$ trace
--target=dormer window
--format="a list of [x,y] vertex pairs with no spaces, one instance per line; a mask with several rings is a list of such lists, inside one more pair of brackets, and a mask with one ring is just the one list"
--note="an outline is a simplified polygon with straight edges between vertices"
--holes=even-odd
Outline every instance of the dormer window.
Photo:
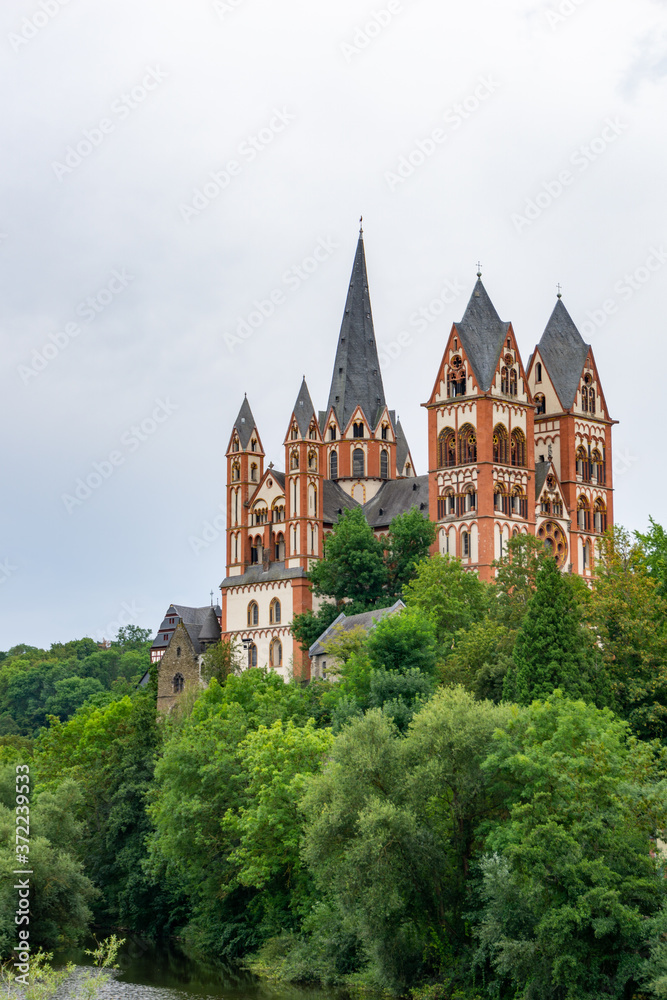
[[542,379],[542,366],[540,362],[536,362],[536,382],[541,383]]
[[254,438],[251,443],[251,451],[256,453],[257,449],[257,442]]

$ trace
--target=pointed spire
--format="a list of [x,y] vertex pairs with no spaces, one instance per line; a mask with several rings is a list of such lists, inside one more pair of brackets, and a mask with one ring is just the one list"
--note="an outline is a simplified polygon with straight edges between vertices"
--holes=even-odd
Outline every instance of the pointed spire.
[[246,450],[253,431],[256,427],[255,421],[247,399],[246,395],[242,404],[238,415],[234,424],[234,428],[238,433],[242,450]]
[[302,438],[307,438],[310,424],[315,414],[313,403],[307,385],[306,380],[304,375],[294,408],[294,414]]
[[334,408],[341,427],[346,427],[357,406],[361,407],[370,425],[375,426],[379,409],[385,406],[385,400],[371,310],[363,237],[360,231],[337,349],[327,409]]
[[569,410],[573,405],[584,365],[590,348],[584,341],[561,299],[559,296],[537,348],[564,409]]
[[503,322],[496,311],[479,276],[461,322],[455,325],[481,390],[487,392],[493,381],[502,347],[509,328],[509,323]]

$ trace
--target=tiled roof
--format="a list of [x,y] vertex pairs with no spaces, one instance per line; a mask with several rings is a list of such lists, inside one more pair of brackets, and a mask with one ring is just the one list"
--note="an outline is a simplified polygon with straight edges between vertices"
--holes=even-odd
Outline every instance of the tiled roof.
[[363,506],[363,511],[367,521],[374,528],[381,528],[388,527],[394,517],[417,507],[427,519],[429,515],[428,496],[428,475],[416,477],[386,481],[380,488],[377,494]]
[[569,410],[573,405],[589,347],[585,343],[562,301],[558,299],[538,346],[540,355],[564,409]]
[[324,523],[330,525],[335,524],[342,511],[355,508],[361,505],[358,502],[349,496],[336,481],[324,479],[323,482],[323,519]]
[[248,402],[247,397],[245,397],[234,425],[239,435],[241,449],[245,450],[250,440],[252,433],[256,426],[254,418]]
[[375,426],[380,408],[386,404],[378,356],[372,316],[363,240],[360,234],[357,248],[338,343],[327,409],[334,408],[340,425],[345,429],[357,406],[361,407],[370,425]]
[[405,604],[399,599],[392,606],[380,609],[376,609],[348,617],[342,612],[318,638],[309,649],[309,656],[322,655],[325,651],[323,644],[331,635],[338,628],[348,631],[356,627],[362,627],[368,631],[380,620],[387,615],[397,612],[405,608]]
[[305,577],[307,572],[302,568],[285,568],[284,562],[273,562],[266,572],[261,565],[251,566],[243,575],[226,577],[221,584],[222,589],[237,586],[246,586],[250,584],[258,584]]
[[213,608],[209,608],[199,634],[199,638],[200,642],[208,641],[212,642],[216,642],[220,639],[221,633],[220,624]]
[[462,320],[455,324],[463,347],[472,367],[476,379],[482,391],[488,391],[493,381],[501,350],[511,324],[501,321],[480,279],[478,279]]

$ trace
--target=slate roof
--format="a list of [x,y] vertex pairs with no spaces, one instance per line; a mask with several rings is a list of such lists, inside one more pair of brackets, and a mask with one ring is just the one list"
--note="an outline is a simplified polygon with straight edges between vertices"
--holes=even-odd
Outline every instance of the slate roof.
[[384,482],[375,496],[363,506],[363,512],[368,523],[374,528],[387,528],[395,516],[406,512],[417,506],[425,518],[429,517],[428,475],[423,476],[394,480],[388,480]]
[[202,625],[199,634],[199,638],[200,642],[215,642],[219,641],[221,635],[221,631],[218,619],[213,608],[209,608],[208,612]]
[[409,447],[400,420],[394,419],[392,412],[392,419],[394,423],[396,439],[396,463],[398,471],[402,470],[409,454]]
[[234,428],[238,432],[242,451],[246,449],[251,437],[252,433],[256,426],[255,421],[246,396],[242,404],[238,415],[234,424]]
[[334,524],[337,520],[343,510],[352,509],[361,505],[358,502],[348,495],[336,481],[324,479],[323,484],[323,520],[325,524]]
[[195,653],[198,654],[204,651],[204,648],[201,643],[199,638],[201,629],[201,625],[192,623],[182,623],[192,643]]
[[302,568],[285,568],[284,562],[272,562],[268,571],[264,570],[262,565],[251,566],[243,575],[226,577],[221,583],[221,587],[226,588],[236,586],[246,586],[250,584],[257,584],[305,577],[306,571]]
[[493,381],[501,351],[509,329],[510,323],[501,321],[480,279],[478,279],[461,321],[455,324],[460,340],[472,367],[476,380],[482,391],[488,391]]
[[380,409],[386,405],[372,317],[363,239],[360,233],[337,348],[327,410],[334,407],[340,426],[346,428],[357,406],[361,407],[369,423],[375,428]]
[[[173,632],[179,621],[195,624],[200,627],[205,623],[211,611],[216,620],[222,615],[221,605],[217,604],[212,608],[210,605],[199,608],[171,604],[164,618],[150,649],[164,649],[168,646]],[[168,618],[176,618],[177,620],[173,625],[169,623]],[[163,638],[166,633],[167,639]]]
[[542,461],[540,462],[536,462],[535,471],[535,492],[536,500],[540,498],[548,474],[552,463],[548,461]]
[[300,390],[295,403],[294,413],[300,433],[302,438],[306,438],[308,434],[310,423],[315,413],[314,408],[304,376]]
[[284,492],[285,486],[285,473],[274,469],[269,470],[271,475]]
[[555,388],[563,408],[568,411],[573,405],[582,372],[589,348],[585,343],[562,301],[558,299],[538,346],[539,353]]
[[363,627],[368,631],[380,620],[387,615],[398,612],[406,607],[403,601],[399,599],[392,606],[380,609],[376,609],[348,617],[342,612],[309,648],[309,656],[321,655],[326,652],[322,644],[328,639],[338,626],[347,632],[356,627]]

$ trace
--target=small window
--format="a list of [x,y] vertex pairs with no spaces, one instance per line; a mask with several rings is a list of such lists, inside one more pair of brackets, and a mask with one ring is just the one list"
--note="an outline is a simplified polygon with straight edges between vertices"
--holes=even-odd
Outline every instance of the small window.
[[381,439],[384,441],[388,440],[388,426],[385,424],[383,424],[381,430]]
[[388,479],[388,453],[386,450],[382,450],[380,458],[381,476],[382,479]]
[[330,479],[335,481],[338,477],[338,456],[336,451],[332,451],[330,455]]
[[270,649],[270,665],[274,668],[278,668],[282,666],[282,644],[280,640],[275,639],[271,642]]
[[270,608],[270,624],[281,624],[281,604],[278,599],[274,599],[271,603]]
[[256,482],[258,477],[257,478],[258,468],[257,466],[254,462],[251,466],[251,481]]
[[470,536],[469,532],[464,531],[462,534],[462,553],[464,557],[470,557]]
[[181,655],[181,646],[177,647],[176,653],[177,657],[180,657]]
[[353,452],[353,468],[352,472],[353,476],[360,478],[365,476],[365,455],[363,449],[355,449]]
[[184,679],[182,674],[178,673],[173,677],[172,685],[173,693],[176,694],[182,693],[184,689]]
[[331,441],[335,441],[337,437],[337,433],[335,425],[331,425],[329,430],[330,438]]
[[254,643],[251,643],[248,649],[248,668],[256,667],[258,662],[257,647]]
[[365,435],[364,430],[364,424],[360,422],[353,424],[353,438],[364,438]]
[[542,366],[540,362],[537,362],[536,367],[536,382],[541,383],[542,379]]
[[259,612],[258,605],[254,600],[248,605],[247,616],[247,622],[248,626],[257,626],[259,622]]

